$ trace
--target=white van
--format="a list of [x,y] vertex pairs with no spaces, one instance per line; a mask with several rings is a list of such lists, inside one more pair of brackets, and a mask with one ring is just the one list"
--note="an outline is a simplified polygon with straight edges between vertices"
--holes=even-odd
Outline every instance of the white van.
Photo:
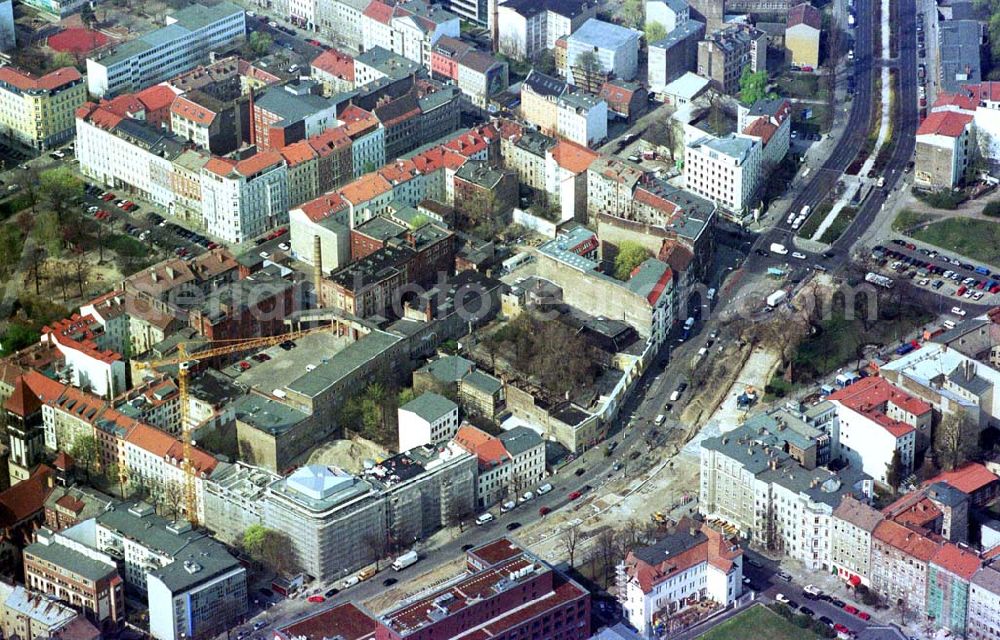
[[360,578],[356,575],[352,575],[345,579],[342,584],[342,588],[348,588],[357,584],[360,582]]
[[665,420],[665,416],[662,414],[660,414],[655,418],[654,423],[657,427],[658,426],[662,425]]
[[511,500],[511,501],[504,502],[501,506],[501,512],[504,513],[508,512],[514,509],[517,505],[516,501]]
[[957,326],[955,322],[951,320],[946,320],[941,324],[947,329],[953,329]]
[[530,491],[527,491],[520,497],[519,502],[527,502],[533,499],[534,497],[534,493]]
[[543,495],[553,490],[552,484],[546,483],[546,484],[539,486],[536,490],[538,495]]
[[494,520],[494,516],[491,513],[487,512],[477,517],[476,522],[477,526],[481,526],[489,523]]

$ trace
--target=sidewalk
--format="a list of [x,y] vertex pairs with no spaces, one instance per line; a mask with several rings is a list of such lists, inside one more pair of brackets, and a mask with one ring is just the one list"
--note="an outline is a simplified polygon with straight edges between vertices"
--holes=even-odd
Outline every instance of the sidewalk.
[[[891,97],[891,80],[889,67],[882,65],[881,70],[881,104],[882,114],[879,131],[874,150],[865,161],[858,176],[866,176],[870,173],[879,154],[887,139],[891,123],[890,101]],[[881,38],[882,52],[881,56],[882,60],[888,60],[890,56],[890,0],[881,0],[880,32]]]

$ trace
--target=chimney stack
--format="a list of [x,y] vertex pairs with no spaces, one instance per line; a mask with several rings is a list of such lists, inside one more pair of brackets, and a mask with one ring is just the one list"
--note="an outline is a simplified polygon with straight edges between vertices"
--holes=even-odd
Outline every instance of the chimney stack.
[[321,297],[322,275],[323,274],[322,265],[322,256],[321,239],[319,235],[314,235],[313,242],[313,255],[314,267],[313,274],[317,308],[323,308]]
[[492,48],[492,53],[497,54],[499,50],[498,8],[499,0],[489,0],[490,12],[490,28]]

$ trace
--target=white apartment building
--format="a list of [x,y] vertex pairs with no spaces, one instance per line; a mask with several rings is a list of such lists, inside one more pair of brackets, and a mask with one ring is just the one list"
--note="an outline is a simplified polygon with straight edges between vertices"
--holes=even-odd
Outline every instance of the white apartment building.
[[317,30],[318,21],[317,16],[317,0],[288,0],[288,15],[302,27],[310,31]]
[[367,6],[362,14],[361,22],[364,50],[368,51],[374,47],[380,47],[398,54],[422,66],[429,68],[431,50],[442,35],[457,38],[461,37],[459,17],[438,6],[429,5],[420,0],[411,0],[394,7],[377,0]]
[[92,96],[109,97],[124,92],[136,91],[171,78],[192,68],[208,56],[208,52],[227,48],[243,39],[246,32],[245,12],[242,8],[226,0],[211,6],[194,4],[165,17],[166,26],[132,40],[111,48],[109,54],[87,59],[88,90]]
[[206,230],[228,242],[239,243],[287,222],[289,201],[287,164],[279,152],[270,151],[259,153],[247,159],[235,163],[219,158],[214,158],[207,163],[201,172],[202,214]]
[[865,476],[850,467],[836,474],[822,467],[806,469],[784,450],[788,445],[781,433],[744,426],[702,443],[699,510],[708,518],[718,518],[732,525],[755,544],[780,551],[798,560],[811,570],[829,570],[832,565],[831,525],[834,511],[843,497],[860,491]]
[[953,111],[935,111],[922,121],[916,133],[916,148],[914,174],[915,184],[933,188],[955,188],[964,178],[966,170],[976,144],[975,135],[974,116]]
[[63,372],[72,385],[90,391],[96,395],[111,398],[125,391],[127,383],[126,378],[127,366],[122,354],[106,349],[102,326],[91,316],[75,316],[56,322],[44,328],[41,341],[52,344],[65,358],[65,367]]
[[760,141],[753,138],[730,134],[725,138],[704,137],[685,146],[685,161],[684,172],[686,189],[715,202],[719,207],[736,215],[752,207],[762,179],[762,149]]
[[827,399],[836,406],[836,419],[834,423],[834,457],[840,457],[857,466],[880,483],[885,484],[887,469],[897,450],[901,464],[900,477],[908,475],[913,469],[919,434],[929,445],[932,416],[932,409],[929,404],[903,391],[881,377],[868,377],[831,394]]
[[690,8],[686,0],[646,0],[645,5],[645,18],[647,23],[660,23],[668,34],[689,21],[690,17]]
[[972,116],[973,120],[975,140],[984,159],[993,165],[1000,163],[1000,81],[985,81],[980,83],[965,85],[956,94],[939,93],[930,112],[934,113],[949,111]]
[[[517,59],[532,59],[542,51],[554,49],[556,40],[572,33],[588,20],[595,17],[597,12],[597,4],[586,0],[508,0],[501,3],[497,9],[499,41],[500,51]],[[493,18],[489,16],[491,28]]]
[[618,596],[626,618],[642,637],[654,637],[654,619],[674,615],[689,607],[693,602],[709,600],[727,608],[742,594],[743,553],[736,538],[728,538],[704,524],[699,527],[694,521],[684,518],[678,524],[676,530],[649,546],[632,549],[617,570]]
[[184,145],[170,134],[160,132],[138,121],[120,117],[104,108],[95,106],[85,115],[76,118],[76,156],[83,174],[94,181],[114,189],[123,189],[168,209],[172,207],[175,197],[171,177],[173,170],[172,161],[184,151]]
[[972,578],[968,596],[968,609],[965,636],[971,640],[1000,640],[1000,569],[993,562],[979,569]]
[[558,98],[556,103],[557,113],[557,121],[556,134],[580,145],[594,147],[607,138],[608,107],[605,101],[580,92],[576,93],[567,92]]
[[637,73],[640,31],[592,18],[567,37],[566,63],[567,67],[567,77],[573,85],[586,86],[587,78],[575,78],[574,74],[579,56],[585,52],[593,53],[605,74],[610,74],[619,79],[629,81],[635,79]]
[[458,430],[458,405],[446,398],[435,393],[427,392],[398,408],[398,451],[405,451],[429,444],[436,444],[450,440]]
[[538,433],[526,427],[520,426],[503,432],[499,438],[510,458],[511,488],[512,493],[520,495],[537,487],[545,476],[545,442]]
[[129,341],[129,320],[126,311],[126,304],[124,295],[116,291],[111,291],[80,306],[80,316],[90,316],[101,325],[104,335],[104,340],[107,348],[118,353],[124,353]]

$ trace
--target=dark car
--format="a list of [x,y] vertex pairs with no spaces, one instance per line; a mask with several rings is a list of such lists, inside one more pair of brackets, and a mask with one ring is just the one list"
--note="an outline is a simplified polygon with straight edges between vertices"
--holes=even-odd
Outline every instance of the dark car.
[[382,584],[387,587],[395,584],[399,581],[395,578],[390,577],[385,579]]
[[793,611],[797,610],[799,606],[797,602],[793,600],[788,600],[785,604]]
[[842,609],[845,605],[843,601],[836,598],[831,598],[830,603],[837,607]]
[[815,613],[813,610],[807,607],[804,606],[799,609],[799,613],[812,617]]
[[269,589],[265,588],[260,588],[259,590],[258,588],[258,593],[263,596],[268,598],[273,597],[274,593]]
[[466,552],[474,548],[475,545],[471,544],[466,544],[461,547],[462,552]]
[[279,346],[284,350],[289,351],[293,349],[297,346],[294,341],[288,340],[283,342]]
[[757,249],[755,252],[757,255],[766,257],[770,255],[768,251],[763,249]]
[[325,598],[331,598],[337,594],[338,592],[339,594],[339,589],[337,588],[331,588],[324,593]]
[[521,523],[515,521],[510,523],[506,526],[506,530],[509,531],[513,531],[521,527]]
[[576,469],[574,473],[577,476],[581,476],[586,472],[585,468],[581,467],[581,468]]
[[824,624],[831,627],[834,625],[833,620],[826,616],[821,616],[818,620]]

